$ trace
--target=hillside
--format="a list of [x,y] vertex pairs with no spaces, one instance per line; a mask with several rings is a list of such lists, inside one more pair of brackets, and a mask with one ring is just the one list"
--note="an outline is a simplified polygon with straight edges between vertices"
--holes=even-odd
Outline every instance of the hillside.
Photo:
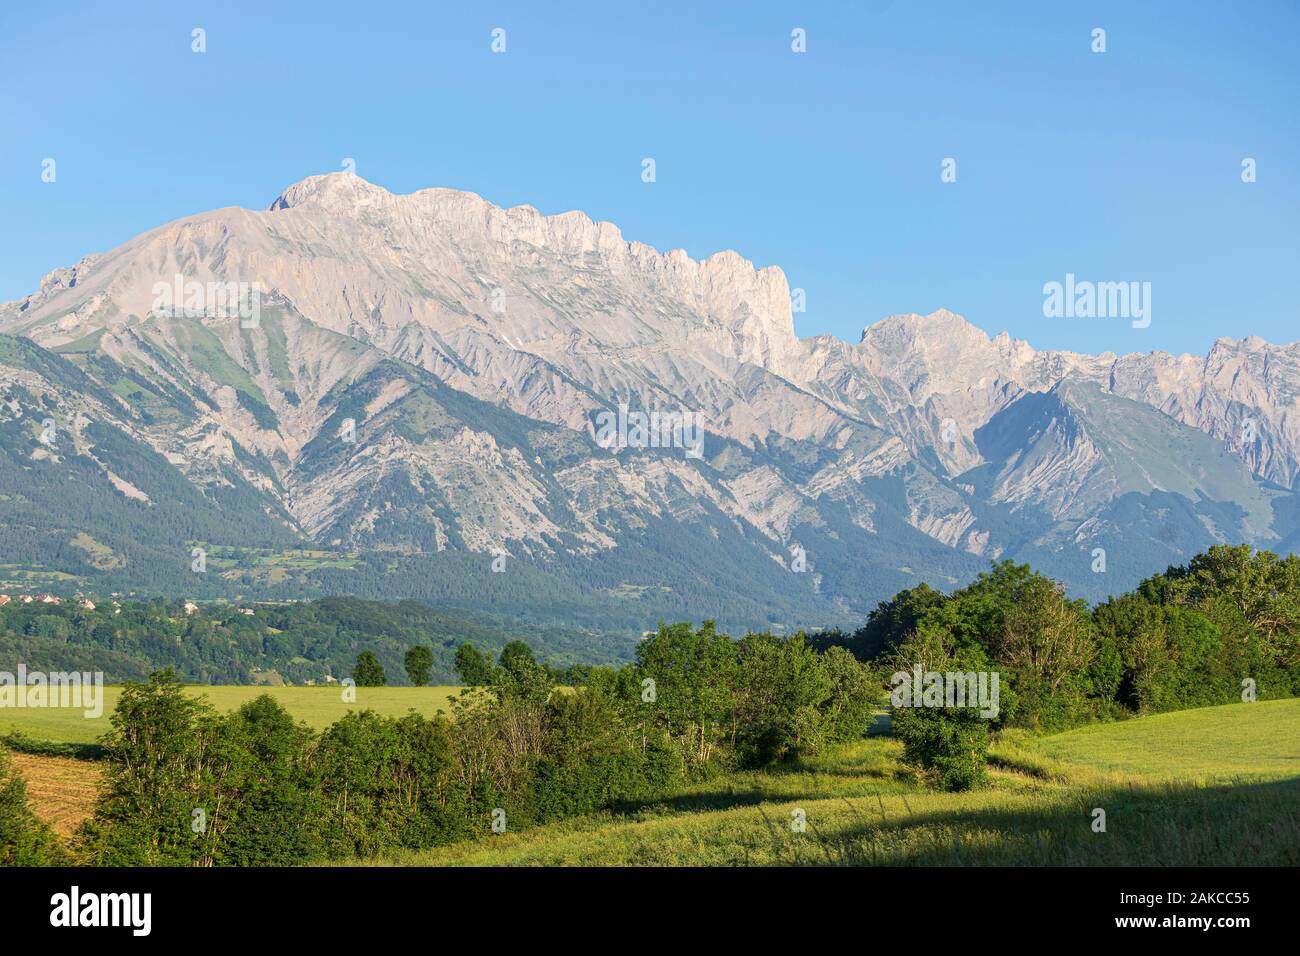
[[[881,600],[925,578],[946,588],[967,582],[993,559],[1030,560],[1096,601],[1215,543],[1242,542],[1288,552],[1300,538],[1300,430],[1289,411],[1300,391],[1300,345],[1221,339],[1206,356],[1053,352],[980,330],[949,310],[893,316],[867,326],[858,342],[795,336],[793,295],[783,272],[724,251],[700,260],[625,239],[617,227],[574,211],[551,217],[448,188],[397,195],[348,173],[293,183],[263,210],[222,208],[168,223],[48,275],[30,296],[0,305],[0,587],[250,600],[352,595],[471,608],[538,627],[577,628],[606,656],[663,620],[714,618],[730,630],[849,626]],[[196,551],[212,559],[204,572],[192,570]]]

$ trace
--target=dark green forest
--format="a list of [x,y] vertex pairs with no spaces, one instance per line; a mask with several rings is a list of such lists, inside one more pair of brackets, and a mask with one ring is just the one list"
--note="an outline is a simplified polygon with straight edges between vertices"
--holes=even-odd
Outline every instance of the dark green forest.
[[108,683],[145,679],[152,671],[168,667],[185,683],[206,684],[300,683],[349,676],[359,651],[372,650],[393,684],[406,684],[404,658],[412,644],[431,647],[430,679],[435,683],[455,682],[455,648],[466,642],[497,651],[517,636],[526,637],[541,659],[561,670],[574,662],[601,662],[601,649],[585,647],[578,635],[540,628],[516,628],[513,633],[451,615],[415,601],[385,602],[339,597],[299,603],[242,606],[223,603],[203,603],[188,615],[181,600],[97,601],[92,611],[67,598],[60,605],[12,602],[0,609],[0,670],[14,671],[21,660],[32,670],[102,670]]

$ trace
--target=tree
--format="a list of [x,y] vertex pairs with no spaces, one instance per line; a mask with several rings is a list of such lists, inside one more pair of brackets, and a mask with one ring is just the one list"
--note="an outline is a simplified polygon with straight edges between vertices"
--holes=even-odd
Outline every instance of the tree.
[[318,831],[322,800],[307,767],[313,734],[305,724],[297,723],[273,697],[263,694],[219,721],[220,746],[213,749],[236,757],[226,763],[239,765],[240,774],[226,774],[220,802],[213,802],[221,814],[212,824],[211,862],[240,866],[289,866],[312,858],[322,849]]
[[802,634],[789,638],[750,633],[735,646],[738,660],[730,703],[730,734],[744,761],[751,765],[762,765],[802,753],[815,751],[825,735],[820,707],[831,697],[832,685],[821,656],[805,645]]
[[494,672],[493,686],[502,696],[518,700],[541,702],[546,700],[552,688],[551,676],[547,669],[536,661],[530,647],[523,642],[515,640],[508,643],[501,651],[499,665]]
[[[964,791],[980,786],[986,779],[990,721],[974,706],[934,706],[913,698],[904,705],[891,707],[892,734],[904,744],[903,760],[933,780],[940,788],[951,791]],[[895,652],[891,662],[899,673],[909,676],[908,671],[918,663],[924,672],[949,672],[968,673],[986,670],[989,666],[982,646],[958,637],[947,627],[935,620],[926,620]]]
[[432,669],[434,658],[431,649],[423,645],[414,645],[407,652],[404,659],[404,665],[409,681],[415,686],[423,686],[429,683],[432,677]]
[[1083,604],[1065,600],[1062,587],[1047,578],[1036,575],[1019,590],[1018,600],[1004,616],[1002,629],[995,636],[991,652],[999,665],[1011,671],[1018,700],[1016,722],[1039,729],[1059,729],[1085,720],[1088,669],[1097,653],[1098,641],[1092,619]]
[[923,582],[915,587],[901,591],[888,601],[881,601],[868,617],[866,624],[855,632],[846,646],[861,661],[871,661],[884,654],[891,653],[914,631],[927,610],[944,604],[944,596]]
[[506,644],[499,656],[500,666],[509,669],[519,670],[523,663],[535,663],[535,657],[530,646],[521,640],[514,640]]
[[707,764],[720,741],[732,737],[733,690],[738,665],[736,645],[727,635],[718,633],[712,621],[705,621],[697,630],[687,623],[669,626],[661,624],[657,634],[641,642],[637,648],[637,668],[642,679],[649,679],[655,689],[655,701],[650,712],[656,724],[667,732],[679,745],[686,760],[697,768]]
[[44,614],[34,617],[29,623],[26,630],[29,635],[44,638],[62,643],[67,643],[72,633],[72,627],[66,619],[60,616]]
[[113,730],[103,739],[106,748],[105,783],[93,817],[86,827],[87,845],[93,862],[99,865],[187,865],[197,861],[204,849],[191,826],[196,810],[202,811],[205,824],[216,824],[219,814],[200,782],[204,774],[210,774],[207,730],[214,715],[209,705],[184,694],[178,678],[169,670],[152,674],[148,683],[127,683],[109,720]]
[[374,653],[367,650],[358,655],[352,678],[358,687],[372,687],[385,686],[387,681],[386,675],[380,663]]
[[489,656],[480,651],[473,644],[465,643],[458,646],[455,658],[455,668],[463,683],[469,686],[481,687],[490,685],[493,681],[493,673],[495,666]]
[[1217,602],[1229,603],[1253,629],[1255,638],[1267,655],[1290,667],[1300,663],[1300,557],[1292,555],[1282,558],[1270,551],[1253,551],[1249,545],[1217,545],[1193,558],[1186,567],[1174,568],[1160,578],[1165,603],[1190,603],[1207,608]]
[[823,665],[831,684],[830,696],[823,707],[826,738],[833,743],[861,739],[874,721],[879,699],[879,689],[869,669],[861,664],[850,652],[841,647],[830,647],[821,656]]

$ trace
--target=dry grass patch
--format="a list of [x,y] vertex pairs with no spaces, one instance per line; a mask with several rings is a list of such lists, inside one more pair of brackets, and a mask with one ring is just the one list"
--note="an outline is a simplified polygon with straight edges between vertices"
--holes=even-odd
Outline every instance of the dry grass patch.
[[12,764],[22,775],[26,784],[29,804],[36,815],[61,836],[66,837],[73,833],[92,812],[97,795],[97,787],[101,777],[101,768],[96,762],[58,757],[32,755],[15,752],[11,754]]

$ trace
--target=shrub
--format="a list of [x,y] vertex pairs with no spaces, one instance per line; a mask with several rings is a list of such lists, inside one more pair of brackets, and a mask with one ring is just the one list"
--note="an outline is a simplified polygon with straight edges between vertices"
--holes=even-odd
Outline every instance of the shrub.
[[306,754],[313,735],[309,728],[295,721],[273,697],[261,695],[221,721],[217,730],[230,752],[239,752],[239,774],[234,791],[227,794],[226,828],[220,843],[213,847],[213,862],[234,865],[290,865],[320,854],[322,846],[316,824],[320,802]]
[[904,760],[931,776],[940,788],[951,791],[965,791],[985,783],[989,740],[988,721],[972,710],[961,708],[917,708],[895,709],[892,723],[894,735],[904,743]]

